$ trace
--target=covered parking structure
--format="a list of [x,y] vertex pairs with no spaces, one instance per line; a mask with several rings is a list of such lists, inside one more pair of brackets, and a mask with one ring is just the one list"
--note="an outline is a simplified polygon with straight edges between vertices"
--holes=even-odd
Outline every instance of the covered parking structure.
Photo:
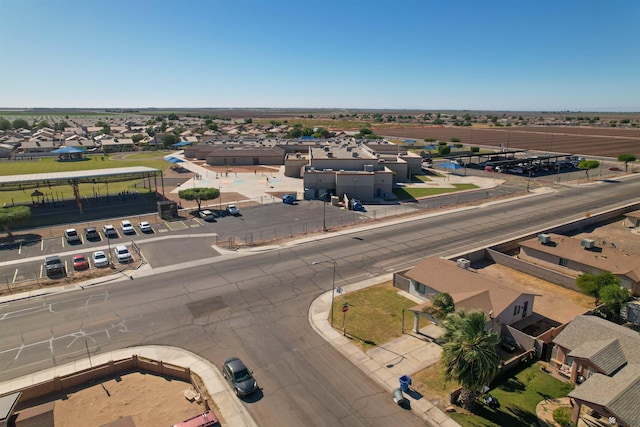
[[[40,189],[67,184],[72,187],[75,201],[81,214],[83,210],[79,189],[80,184],[104,185],[106,189],[105,196],[109,197],[108,186],[110,182],[116,182],[140,178],[149,183],[149,190],[159,194],[164,198],[164,186],[162,170],[141,166],[131,167],[76,171],[29,174],[4,176],[0,176],[0,191],[22,190],[23,191],[35,189],[32,195],[34,205],[45,202],[45,194]],[[158,177],[160,181],[161,192],[158,191]]]

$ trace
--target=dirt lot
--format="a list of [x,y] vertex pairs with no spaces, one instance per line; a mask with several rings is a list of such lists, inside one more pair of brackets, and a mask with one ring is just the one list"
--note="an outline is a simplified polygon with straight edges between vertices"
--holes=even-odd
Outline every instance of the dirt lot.
[[[127,416],[131,416],[137,427],[148,427],[169,426],[205,411],[203,406],[195,402],[188,401],[183,394],[184,390],[191,388],[191,385],[185,382],[152,374],[130,373],[101,383],[92,385],[67,392],[55,401],[54,418],[56,427],[82,427],[105,424]],[[86,419],[89,414],[91,419]]]

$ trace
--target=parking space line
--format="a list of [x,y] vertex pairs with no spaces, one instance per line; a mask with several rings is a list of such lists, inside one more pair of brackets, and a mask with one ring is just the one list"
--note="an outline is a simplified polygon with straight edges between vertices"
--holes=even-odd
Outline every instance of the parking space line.
[[17,267],[16,269],[13,276],[12,283],[15,283],[17,278],[18,270],[19,270]]
[[21,254],[22,246],[22,242],[20,242],[19,245],[18,253],[19,255]]
[[44,251],[44,239],[42,239],[41,242],[41,251]]

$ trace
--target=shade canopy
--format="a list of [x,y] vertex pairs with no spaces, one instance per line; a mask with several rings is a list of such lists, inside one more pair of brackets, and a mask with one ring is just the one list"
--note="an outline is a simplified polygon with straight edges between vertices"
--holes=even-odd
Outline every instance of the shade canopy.
[[183,162],[185,161],[181,159],[176,157],[170,156],[169,157],[165,157],[164,160],[168,161],[170,163],[174,164]]
[[85,151],[84,149],[73,147],[65,146],[61,146],[61,147],[57,149],[52,151],[53,154],[68,154],[81,153]]

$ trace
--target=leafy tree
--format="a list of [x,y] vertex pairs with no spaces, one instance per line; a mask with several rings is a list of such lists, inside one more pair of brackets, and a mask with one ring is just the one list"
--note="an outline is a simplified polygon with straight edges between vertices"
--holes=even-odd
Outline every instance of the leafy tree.
[[62,121],[60,122],[55,124],[55,130],[63,131],[70,126],[67,121]]
[[219,189],[213,188],[192,188],[188,189],[178,191],[179,198],[189,201],[196,201],[198,207],[198,211],[202,210],[201,209],[201,201],[212,200],[218,198],[220,194]]
[[140,142],[141,140],[145,138],[145,136],[141,134],[136,134],[131,137],[132,141],[136,144]]
[[603,287],[600,291],[599,295],[603,305],[607,314],[607,318],[614,319],[619,318],[622,307],[625,302],[630,299],[631,295],[629,290],[616,284],[612,284]]
[[170,133],[164,135],[161,140],[162,145],[166,148],[174,144],[179,142],[180,140],[178,136],[172,133]]
[[179,120],[179,118],[177,114],[173,113],[172,113],[168,115],[168,120]]
[[617,160],[621,162],[624,162],[625,166],[625,172],[627,171],[629,162],[634,162],[638,159],[635,155],[631,154],[622,154],[618,155]]
[[12,126],[10,121],[4,118],[0,118],[0,130],[5,131],[11,129]]
[[112,133],[110,126],[108,124],[104,124],[102,128],[102,133],[107,135],[111,135]]
[[451,149],[449,146],[445,145],[438,145],[437,150],[438,154],[442,156],[442,155],[446,155],[450,154],[451,150]]
[[454,137],[452,137],[448,140],[453,143],[457,143],[461,141],[460,138]]
[[14,223],[27,218],[31,216],[31,209],[27,206],[13,206],[15,207],[0,208],[0,224],[5,232],[6,232],[9,238],[14,237],[10,230],[10,225]]
[[26,129],[31,129],[31,127],[28,122],[24,119],[22,119],[18,118],[20,119],[15,119],[12,123],[13,130],[14,129],[21,129],[19,128]]
[[589,178],[589,170],[595,169],[599,167],[600,166],[600,162],[596,160],[584,160],[578,164],[578,168],[585,171],[587,178],[588,180]]
[[209,123],[207,126],[209,130],[217,131],[218,129],[218,125],[215,123]]
[[324,128],[319,128],[313,133],[315,134],[311,135],[317,138],[325,138],[323,139],[329,138],[332,134],[331,132]]
[[470,146],[470,151],[473,153],[478,153],[480,151],[480,147],[476,146],[472,146],[471,148]]
[[244,122],[245,124],[249,124],[253,123],[252,118],[246,118],[245,120],[244,118]]
[[38,128],[42,129],[43,128],[49,128],[50,126],[49,122],[45,120],[43,120],[38,123]]
[[291,139],[299,138],[303,136],[303,131],[301,127],[298,127],[294,126],[294,127],[290,129],[287,133],[287,137]]
[[462,405],[467,409],[473,411],[477,401],[478,394],[482,386],[487,385],[492,381],[498,372],[499,366],[499,359],[496,348],[500,338],[496,332],[485,330],[486,320],[484,313],[480,309],[470,312],[460,311],[449,314],[441,325],[445,331],[441,338],[443,345],[441,362],[444,368],[445,378],[450,381],[456,381],[463,387],[459,399]]
[[600,293],[603,288],[614,285],[620,288],[622,284],[620,280],[610,272],[604,272],[597,274],[586,273],[577,277],[576,283],[581,292],[587,295],[594,297],[597,305],[599,304],[601,297]]

